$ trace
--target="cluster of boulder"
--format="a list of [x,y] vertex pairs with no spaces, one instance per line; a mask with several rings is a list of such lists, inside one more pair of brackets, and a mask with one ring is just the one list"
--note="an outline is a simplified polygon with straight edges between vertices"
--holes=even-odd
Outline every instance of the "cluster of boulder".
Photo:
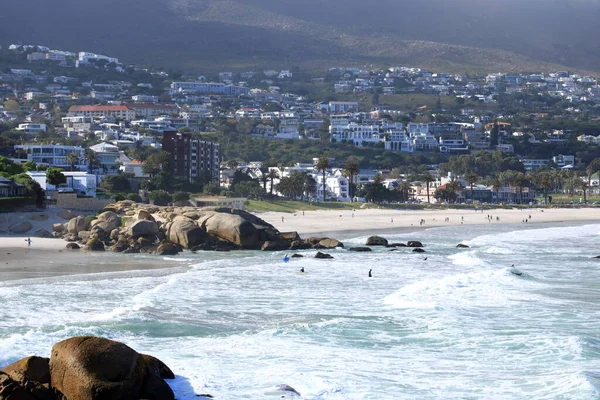
[[141,354],[122,343],[98,337],[74,337],[55,344],[52,349],[50,358],[28,357],[0,369],[0,400],[111,400],[115,399],[128,400],[146,399],[151,400],[173,400],[175,397],[170,387],[163,379],[174,379],[174,374],[163,362],[152,356]]
[[367,239],[365,246],[367,247],[358,247],[350,248],[349,251],[360,252],[367,252],[372,251],[371,247],[376,246],[391,248],[390,252],[391,251],[395,251],[400,247],[404,247],[413,248],[412,252],[418,252],[420,253],[425,252],[423,244],[419,241],[409,241],[406,243],[389,243],[387,239],[379,236],[372,236]]
[[130,201],[122,201],[108,206],[98,215],[94,217],[76,215],[63,224],[54,224],[52,236],[62,238],[70,243],[66,247],[72,250],[82,248],[92,251],[102,251],[109,250],[122,253],[142,253],[162,255],[176,255],[184,249],[194,251],[208,250],[224,251],[250,249],[267,251],[315,249],[331,249],[344,246],[340,241],[328,238],[308,238],[303,240],[296,232],[282,233],[270,224],[254,215],[244,211],[225,207],[161,207],[135,203]]

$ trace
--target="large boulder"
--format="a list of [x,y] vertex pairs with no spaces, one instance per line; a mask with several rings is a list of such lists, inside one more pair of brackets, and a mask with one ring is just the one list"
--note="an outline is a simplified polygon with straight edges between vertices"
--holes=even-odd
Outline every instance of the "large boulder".
[[58,223],[54,223],[52,227],[53,232],[56,232],[61,233],[65,232],[66,228],[65,228],[64,224]]
[[371,252],[372,250],[371,248],[367,247],[351,247],[353,248],[349,248],[348,251],[355,252]]
[[144,220],[139,220],[135,222],[129,227],[128,232],[129,236],[135,237],[144,236],[150,236],[155,235],[159,231],[157,223],[153,221],[142,219]]
[[154,251],[154,254],[159,255],[166,256],[175,255],[179,254],[182,250],[181,246],[177,244],[168,242],[164,241],[166,242],[161,243]]
[[76,337],[65,340],[54,345],[52,349],[50,363],[50,374],[52,387],[61,392],[69,400],[126,400],[130,399],[167,400],[174,400],[174,395],[167,383],[162,380],[162,376],[172,376],[162,362],[154,358],[147,358],[122,343],[106,339],[94,337]]
[[142,209],[138,209],[135,213],[133,217],[137,220],[139,221],[140,220],[155,221],[155,219],[151,214],[151,213],[146,210]]
[[259,247],[260,232],[253,223],[236,214],[217,213],[200,220],[207,233],[234,244],[243,249],[250,249]]
[[280,237],[285,240],[287,240],[291,242],[301,240],[300,235],[295,231],[292,232],[284,232],[280,233]]
[[66,249],[71,250],[79,250],[80,248],[80,246],[76,243],[75,243],[71,242],[73,243],[69,243],[66,245]]
[[89,251],[105,251],[105,247],[103,242],[100,239],[96,238],[90,238],[86,243],[85,249]]
[[69,221],[72,219],[77,217],[79,215],[69,210],[62,210],[56,214],[63,219],[67,221]]
[[292,242],[289,248],[291,250],[304,250],[312,248],[312,244],[309,242],[301,240],[296,240]]
[[[50,380],[49,359],[33,356],[26,358],[4,367],[1,371],[7,375],[30,395],[39,400],[52,400],[56,399],[56,395],[54,391],[50,386]],[[13,398],[9,396],[8,398]]]
[[0,400],[39,400],[21,386],[7,374],[1,371],[0,372]]
[[372,236],[368,238],[366,242],[366,246],[386,246],[388,245],[388,241],[384,238],[379,236]]
[[114,229],[120,227],[121,223],[121,219],[115,212],[111,211],[106,211],[98,215],[96,219],[91,222],[91,227],[95,227],[97,226],[106,232],[110,232]]
[[88,222],[87,222],[85,217],[81,216],[77,216],[77,217],[72,219],[68,222],[67,229],[68,233],[73,234],[77,234],[81,231],[85,231],[88,230]]
[[419,248],[423,247],[423,244],[419,241],[411,241],[407,242],[407,247],[412,247]]
[[459,244],[455,247],[458,248],[469,248],[469,246],[461,243],[462,244]]
[[172,242],[180,245],[186,249],[190,249],[205,242],[206,238],[206,234],[204,230],[199,227],[192,219],[182,216],[178,216],[173,219],[172,223],[169,224],[167,234],[167,239]]
[[28,232],[33,228],[33,225],[28,221],[23,221],[12,225],[9,229],[9,231],[14,234],[20,234]]
[[321,240],[316,246],[315,244],[315,248],[326,249],[334,249],[340,247],[344,247],[343,243],[335,239],[332,239],[328,238]]
[[315,254],[315,258],[320,259],[333,259],[334,257],[329,254],[320,252],[317,252],[316,256]]
[[45,221],[49,219],[49,216],[45,214],[35,214],[31,215],[30,219],[36,221]]

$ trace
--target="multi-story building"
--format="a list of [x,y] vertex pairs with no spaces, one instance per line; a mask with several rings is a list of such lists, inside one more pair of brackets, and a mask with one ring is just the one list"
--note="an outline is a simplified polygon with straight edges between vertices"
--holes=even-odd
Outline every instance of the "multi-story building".
[[239,86],[229,85],[222,83],[196,82],[174,82],[170,85],[173,92],[186,92],[209,93],[228,95],[235,95],[246,94],[250,92],[250,88]]
[[520,161],[524,166],[526,171],[530,171],[546,167],[549,161],[550,160],[542,159],[521,159]]
[[130,109],[134,111],[137,117],[151,117],[155,116],[164,115],[178,114],[179,110],[176,106],[163,104],[152,104],[136,103],[125,105]]
[[47,128],[45,124],[37,123],[25,123],[23,124],[19,124],[16,130],[32,134],[42,132],[46,132]]
[[166,131],[163,135],[162,149],[173,156],[174,163],[174,175],[191,181],[197,178],[206,178],[212,183],[219,184],[219,170],[221,158],[219,144],[192,138],[191,134],[174,131]]
[[135,110],[127,106],[121,105],[100,105],[96,106],[74,106],[69,109],[67,116],[71,117],[80,116],[96,118],[107,118],[131,121],[135,118],[136,113]]
[[77,146],[69,146],[44,144],[36,145],[17,145],[14,147],[18,158],[23,160],[32,161],[39,165],[43,165],[67,169],[71,169],[71,164],[67,161],[67,157],[70,153],[74,153],[79,158],[74,167],[81,170],[86,168],[86,162],[84,156],[84,148]]

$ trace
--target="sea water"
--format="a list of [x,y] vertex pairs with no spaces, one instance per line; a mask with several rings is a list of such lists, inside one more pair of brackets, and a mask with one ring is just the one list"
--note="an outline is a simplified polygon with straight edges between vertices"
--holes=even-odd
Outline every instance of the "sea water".
[[[385,235],[391,242],[421,240],[427,252],[419,255],[406,248],[376,248],[370,253],[354,253],[341,249],[330,251],[334,260],[314,260],[314,251],[301,251],[305,257],[282,263],[283,253],[244,252],[187,254],[164,259],[165,269],[46,278],[0,283],[0,367],[29,355],[49,356],[53,343],[77,335],[96,335],[122,341],[137,350],[157,356],[168,364],[178,377],[170,383],[178,399],[196,399],[196,394],[209,393],[219,399],[259,399],[282,398],[273,388],[284,383],[296,389],[304,399],[598,399],[600,387],[600,261],[591,257],[599,255],[600,225],[493,225],[441,227],[410,233]],[[344,238],[346,247],[364,245],[367,236]],[[467,249],[456,249],[458,242],[471,246]]]

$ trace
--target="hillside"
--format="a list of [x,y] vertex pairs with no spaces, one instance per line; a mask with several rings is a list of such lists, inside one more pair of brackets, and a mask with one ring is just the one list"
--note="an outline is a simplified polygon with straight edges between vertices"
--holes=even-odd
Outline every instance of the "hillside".
[[318,67],[335,64],[399,64],[420,65],[453,71],[552,70],[563,68],[593,71],[600,71],[600,44],[594,39],[600,35],[600,26],[596,22],[600,14],[600,0],[452,0],[347,0],[342,4],[321,0],[124,0],[7,0],[0,17],[0,43],[22,42],[43,44],[56,47],[112,54],[131,62],[181,67],[192,70],[219,68],[226,65],[233,68],[260,65],[297,65]]

